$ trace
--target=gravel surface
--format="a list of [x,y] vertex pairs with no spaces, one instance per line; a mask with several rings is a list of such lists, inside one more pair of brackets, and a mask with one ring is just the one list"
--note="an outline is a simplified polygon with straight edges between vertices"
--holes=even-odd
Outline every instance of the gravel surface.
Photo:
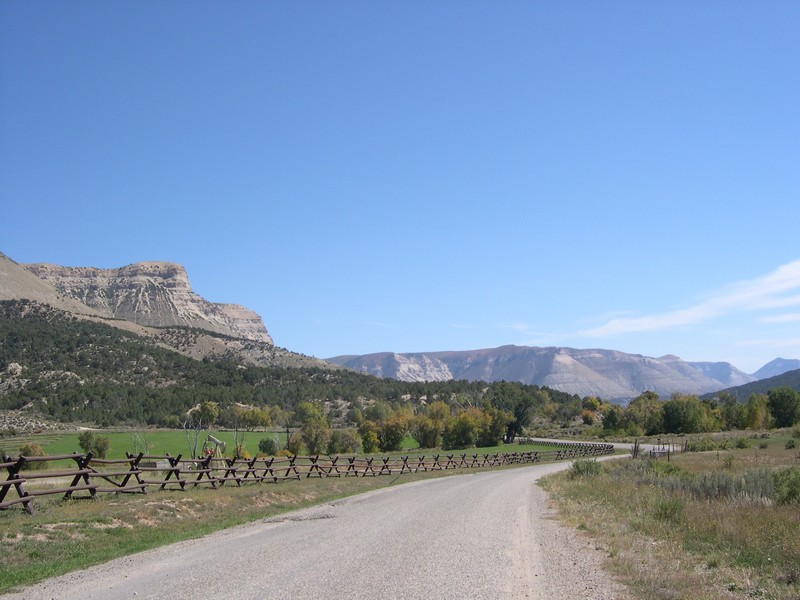
[[568,467],[564,463],[455,476],[413,483],[364,494],[116,560],[82,571],[55,578],[4,598],[49,599],[144,598],[309,599],[323,598],[470,599],[523,598],[540,599],[627,599],[626,592],[602,570],[602,557],[585,538],[553,521],[545,492],[535,484],[540,475]]

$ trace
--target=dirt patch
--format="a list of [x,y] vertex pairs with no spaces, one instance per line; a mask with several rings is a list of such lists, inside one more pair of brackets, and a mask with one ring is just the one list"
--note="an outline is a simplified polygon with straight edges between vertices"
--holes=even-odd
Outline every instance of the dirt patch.
[[133,529],[133,525],[131,524],[116,518],[113,518],[110,523],[96,523],[91,526],[95,529],[116,529],[120,528],[127,529]]
[[14,544],[21,543],[26,541],[45,542],[50,542],[51,538],[47,534],[41,533],[32,534],[28,535],[20,533],[16,533],[14,536],[10,536],[4,537],[2,541],[5,543],[9,543]]

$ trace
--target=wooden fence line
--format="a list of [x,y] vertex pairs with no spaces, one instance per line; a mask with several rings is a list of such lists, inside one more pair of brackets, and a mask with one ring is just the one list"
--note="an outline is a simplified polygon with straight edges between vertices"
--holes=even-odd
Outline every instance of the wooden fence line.
[[[95,458],[92,453],[34,457],[2,457],[0,468],[7,470],[7,479],[0,482],[0,511],[20,503],[29,514],[33,512],[31,502],[38,496],[63,495],[63,499],[94,498],[101,493],[148,493],[148,488],[185,490],[190,487],[208,485],[214,488],[228,484],[240,486],[244,483],[271,483],[308,478],[339,477],[365,477],[455,469],[465,469],[535,463],[613,454],[613,444],[573,443],[547,443],[555,450],[486,454],[477,453],[416,455],[390,457],[338,456],[306,456],[235,458],[217,458],[210,456],[198,459],[184,459],[181,454],[174,457],[167,454],[162,456],[126,453],[126,458],[111,460]],[[24,466],[40,462],[69,462],[72,468],[45,471],[25,470]],[[57,487],[28,489],[25,484],[48,481]],[[10,497],[9,492],[15,492],[16,497]],[[68,478],[71,483],[63,485]]]

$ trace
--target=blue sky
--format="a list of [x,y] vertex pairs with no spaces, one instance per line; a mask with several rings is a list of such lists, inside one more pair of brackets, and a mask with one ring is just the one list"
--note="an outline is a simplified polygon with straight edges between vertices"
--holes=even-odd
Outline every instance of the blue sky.
[[775,357],[800,358],[800,2],[636,2],[299,2],[2,2],[0,12],[0,250],[17,261],[111,268],[149,259],[183,263],[195,290],[211,301],[240,303],[260,313],[278,345],[318,357],[386,351],[466,350],[507,344],[609,348],[652,356],[675,354],[687,360],[729,361],[750,373]]

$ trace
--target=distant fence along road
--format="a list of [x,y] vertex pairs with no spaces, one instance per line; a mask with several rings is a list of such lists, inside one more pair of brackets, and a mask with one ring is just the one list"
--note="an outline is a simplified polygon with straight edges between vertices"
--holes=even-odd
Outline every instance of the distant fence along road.
[[[307,456],[239,458],[220,458],[184,459],[180,454],[174,457],[169,455],[157,456],[128,453],[125,459],[109,460],[94,458],[92,453],[34,457],[3,457],[0,468],[7,470],[7,479],[0,483],[0,510],[19,504],[29,513],[33,512],[31,504],[37,496],[62,495],[64,499],[92,498],[104,493],[147,493],[151,488],[184,490],[203,484],[216,488],[227,484],[239,486],[249,483],[277,483],[281,481],[328,477],[373,477],[382,475],[527,464],[604,455],[613,453],[613,444],[600,444],[536,441],[554,450],[488,454],[439,454],[423,456],[377,457],[347,456]],[[66,468],[58,470],[25,470],[25,466],[43,462],[68,463]]]

